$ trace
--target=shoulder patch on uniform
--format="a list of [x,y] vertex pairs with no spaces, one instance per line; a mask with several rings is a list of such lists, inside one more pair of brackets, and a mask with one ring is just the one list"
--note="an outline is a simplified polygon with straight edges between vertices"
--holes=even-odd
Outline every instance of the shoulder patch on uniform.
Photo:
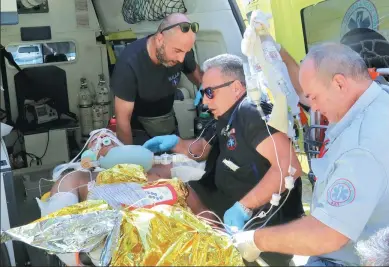
[[353,202],[355,198],[356,191],[354,186],[349,180],[342,178],[340,178],[335,181],[329,188],[327,192],[327,202],[332,206],[337,207],[341,207],[349,204]]

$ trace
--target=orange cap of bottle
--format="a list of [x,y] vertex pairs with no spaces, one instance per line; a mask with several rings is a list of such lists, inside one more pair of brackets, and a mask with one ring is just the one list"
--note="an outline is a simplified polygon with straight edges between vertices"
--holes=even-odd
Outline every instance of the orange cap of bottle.
[[380,73],[376,72],[376,68],[368,68],[368,71],[372,79],[374,80],[380,75],[378,74]]

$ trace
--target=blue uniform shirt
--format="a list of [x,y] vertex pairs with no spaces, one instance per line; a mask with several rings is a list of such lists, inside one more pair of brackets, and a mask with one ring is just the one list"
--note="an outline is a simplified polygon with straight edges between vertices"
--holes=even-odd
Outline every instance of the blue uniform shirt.
[[360,261],[354,248],[357,241],[366,239],[380,229],[389,226],[389,119],[389,87],[382,87],[374,82],[370,86],[340,121],[327,129],[326,136],[328,141],[325,154],[322,158],[312,159],[312,170],[317,178],[311,208],[311,215],[326,225],[348,237],[350,241],[338,251],[320,256],[347,265],[359,265]]

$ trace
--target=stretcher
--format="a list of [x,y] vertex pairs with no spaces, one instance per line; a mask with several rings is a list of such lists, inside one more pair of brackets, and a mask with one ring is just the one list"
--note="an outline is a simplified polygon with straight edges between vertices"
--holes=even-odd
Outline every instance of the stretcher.
[[192,265],[244,266],[241,256],[232,243],[231,237],[223,231],[221,227],[195,216],[186,205],[186,199],[188,192],[184,183],[177,178],[169,179],[148,183],[146,177],[139,172],[140,166],[134,165],[118,165],[113,168],[100,173],[96,179],[96,187],[111,185],[135,184],[144,191],[136,197],[132,194],[133,202],[114,208],[107,203],[112,204],[112,200],[97,199],[96,195],[85,201],[64,208],[49,214],[29,224],[11,229],[2,233],[1,238],[2,243],[8,240],[17,240],[57,255],[68,266],[81,266],[86,254],[95,266],[127,266]]
[[[136,209],[153,209],[157,206],[179,207],[183,209],[183,213],[188,213],[200,222],[198,218],[194,216],[186,205],[187,192],[183,182],[200,179],[204,172],[205,162],[196,162],[188,159],[183,161],[172,162],[170,171],[172,176],[181,178],[152,183],[148,183],[144,166],[132,164],[120,164],[107,170],[101,169],[96,179],[82,186],[88,186],[88,201],[78,203],[79,199],[73,192],[59,192],[52,196],[50,191],[37,200],[42,215],[41,219],[26,226],[27,228],[48,218],[46,222],[39,226],[41,234],[51,230],[54,224],[62,225],[61,218],[54,215],[68,210],[67,216],[74,216],[86,204],[86,209],[98,201],[104,201],[108,211],[112,209],[120,213],[132,213]],[[57,255],[62,262],[69,266],[82,266],[85,259],[89,260],[90,264],[107,266],[112,257],[104,261],[99,257],[103,254],[103,249],[107,244],[103,242],[93,244],[93,248],[80,246],[76,249],[69,244],[77,240],[73,232],[69,230],[62,240],[55,236],[55,240],[48,241],[43,245],[34,243],[38,238],[42,243],[42,237],[37,238],[33,232],[23,232],[22,228],[18,228],[10,235],[2,231],[2,243],[4,242],[3,238],[21,241],[36,247],[44,249],[49,253]],[[112,149],[111,143],[119,143],[113,134],[103,134],[101,142],[92,137],[80,153],[84,152],[99,143],[103,144],[94,151],[98,156],[103,147]],[[70,163],[55,169],[53,173],[61,173],[57,179],[66,175],[62,169],[67,168],[75,168],[75,171],[92,171],[83,167],[82,161],[75,159]],[[74,225],[68,225],[71,229],[78,228],[83,229],[89,223],[82,223],[89,218],[78,218],[79,225],[75,219]],[[111,141],[106,147],[104,143],[107,136],[110,136]],[[128,265],[142,265],[142,260],[138,259],[137,263]],[[72,242],[63,240],[73,235]],[[88,236],[80,232],[82,238]],[[146,259],[143,264],[149,265]],[[52,205],[54,200],[59,203]],[[168,216],[165,220],[172,220]],[[206,231],[213,231],[211,227]],[[35,241],[30,239],[35,236]],[[120,261],[120,256],[115,260]],[[63,229],[64,234],[67,229]],[[58,246],[54,250],[53,246]],[[179,213],[182,211],[174,211]]]

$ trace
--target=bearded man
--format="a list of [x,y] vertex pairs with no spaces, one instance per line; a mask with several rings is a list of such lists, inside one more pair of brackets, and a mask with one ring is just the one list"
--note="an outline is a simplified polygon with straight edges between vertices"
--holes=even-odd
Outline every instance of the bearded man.
[[175,95],[181,76],[181,72],[185,74],[192,83],[198,87],[200,86],[202,74],[200,69],[195,60],[194,53],[192,49],[199,29],[199,24],[195,22],[191,23],[184,14],[176,13],[165,18],[160,25],[156,33],[137,40],[128,45],[122,52],[115,66],[111,79],[111,88],[115,96],[115,111],[117,126],[117,137],[125,144],[133,144],[131,123],[138,122],[150,137],[176,133],[176,120],[174,115],[173,106]]

